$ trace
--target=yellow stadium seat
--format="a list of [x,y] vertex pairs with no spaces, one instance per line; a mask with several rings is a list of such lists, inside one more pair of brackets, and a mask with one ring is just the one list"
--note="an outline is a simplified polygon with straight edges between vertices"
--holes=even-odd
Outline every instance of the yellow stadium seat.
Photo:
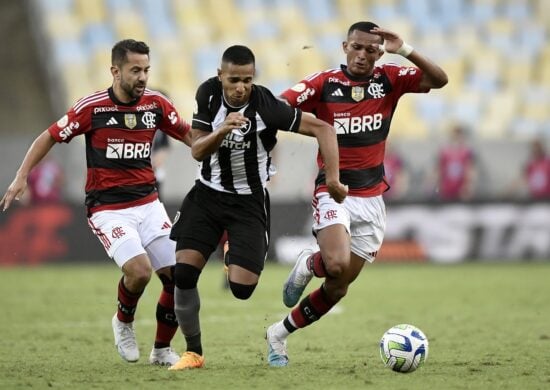
[[528,59],[529,58],[522,57],[518,58],[514,58],[507,61],[506,65],[502,67],[503,79],[505,86],[520,88],[532,82],[534,78],[534,73],[533,62]]
[[89,81],[86,67],[76,67],[68,64],[60,68],[61,80],[62,83],[65,87],[67,103],[67,107],[74,104],[79,99],[89,94],[94,91],[104,88],[105,86],[98,88],[94,88]]
[[51,39],[55,40],[69,36],[75,38],[79,37],[82,30],[82,24],[78,17],[73,12],[68,11],[66,12],[62,12],[50,13],[45,15],[45,26],[47,34]]
[[516,91],[512,87],[498,92],[486,101],[487,106],[481,121],[479,123],[479,128],[475,130],[479,132],[479,136],[485,138],[501,138],[507,136],[507,133],[514,119],[517,115],[519,106],[519,99]]
[[410,95],[401,100],[392,120],[392,124],[390,133],[390,137],[395,138],[422,139],[426,139],[429,134],[429,126],[424,120],[417,115],[414,109],[415,101],[415,97]]
[[147,28],[143,16],[139,12],[135,12],[131,10],[125,13],[112,15],[113,19],[113,24],[116,35],[119,40],[130,38],[143,41],[151,45]]
[[79,19],[85,23],[102,23],[106,22],[106,12],[105,5],[103,0],[75,0],[75,11]]
[[348,26],[356,21],[358,21],[361,16],[366,14],[367,10],[366,2],[363,0],[336,0],[337,10],[338,8],[339,17],[343,20],[349,20],[349,25],[343,28],[346,30],[342,30],[342,33],[346,34]]
[[438,61],[438,63],[442,68],[447,73],[449,81],[443,90],[443,93],[455,96],[459,93],[464,82],[466,73],[464,60],[460,57],[451,57]]

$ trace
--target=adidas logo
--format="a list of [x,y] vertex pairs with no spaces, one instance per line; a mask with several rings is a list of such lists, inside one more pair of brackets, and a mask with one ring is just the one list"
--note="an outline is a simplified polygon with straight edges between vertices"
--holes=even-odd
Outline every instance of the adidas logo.
[[114,117],[111,117],[106,123],[106,125],[118,125],[118,123]]
[[167,222],[164,222],[164,223],[161,228],[161,230],[167,229],[171,229],[171,225]]
[[332,96],[344,96],[343,93],[339,87],[338,89],[334,91],[331,95]]

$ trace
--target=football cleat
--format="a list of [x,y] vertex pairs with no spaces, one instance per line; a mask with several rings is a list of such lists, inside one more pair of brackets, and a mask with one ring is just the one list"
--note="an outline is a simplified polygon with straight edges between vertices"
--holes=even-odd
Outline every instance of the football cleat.
[[140,355],[133,327],[133,323],[126,323],[119,321],[116,312],[112,319],[112,326],[114,335],[115,345],[117,348],[118,352],[123,359],[128,362],[138,362]]
[[275,335],[274,328],[275,324],[272,324],[267,330],[265,338],[266,338],[268,350],[268,364],[273,367],[282,367],[287,366],[289,361],[286,346],[286,339],[281,340]]
[[154,365],[167,366],[172,366],[180,360],[180,356],[170,347],[160,348],[153,348],[149,357],[149,363]]
[[309,249],[304,249],[299,255],[294,266],[285,283],[283,289],[283,302],[287,307],[291,307],[295,306],[303,293],[304,289],[313,277],[313,272],[307,268],[307,260],[313,253],[313,251]]
[[204,366],[205,358],[197,353],[189,351],[186,351],[181,357],[178,362],[177,362],[167,369],[176,371],[181,370],[197,368],[201,368]]

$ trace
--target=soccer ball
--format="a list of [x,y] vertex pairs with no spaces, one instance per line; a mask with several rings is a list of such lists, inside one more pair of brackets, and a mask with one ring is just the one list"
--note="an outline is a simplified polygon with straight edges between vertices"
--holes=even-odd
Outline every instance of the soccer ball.
[[422,331],[413,325],[405,324],[401,324],[388,329],[384,334],[380,342],[380,352],[381,358],[385,365],[394,371],[404,373],[409,373],[414,371],[419,367],[423,365],[428,356],[428,339]]

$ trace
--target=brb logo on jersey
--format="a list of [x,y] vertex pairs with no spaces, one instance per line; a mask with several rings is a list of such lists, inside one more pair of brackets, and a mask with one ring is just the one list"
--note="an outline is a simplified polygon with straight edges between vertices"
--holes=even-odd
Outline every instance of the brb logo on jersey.
[[123,139],[108,139],[106,154],[106,159],[132,159],[149,158],[151,151],[151,143],[125,143]]
[[354,117],[334,118],[334,122],[333,127],[335,128],[337,135],[354,134],[364,132],[369,132],[373,131],[380,130],[382,126],[382,118],[383,118],[381,113],[377,113],[373,115],[365,115],[361,117]]

